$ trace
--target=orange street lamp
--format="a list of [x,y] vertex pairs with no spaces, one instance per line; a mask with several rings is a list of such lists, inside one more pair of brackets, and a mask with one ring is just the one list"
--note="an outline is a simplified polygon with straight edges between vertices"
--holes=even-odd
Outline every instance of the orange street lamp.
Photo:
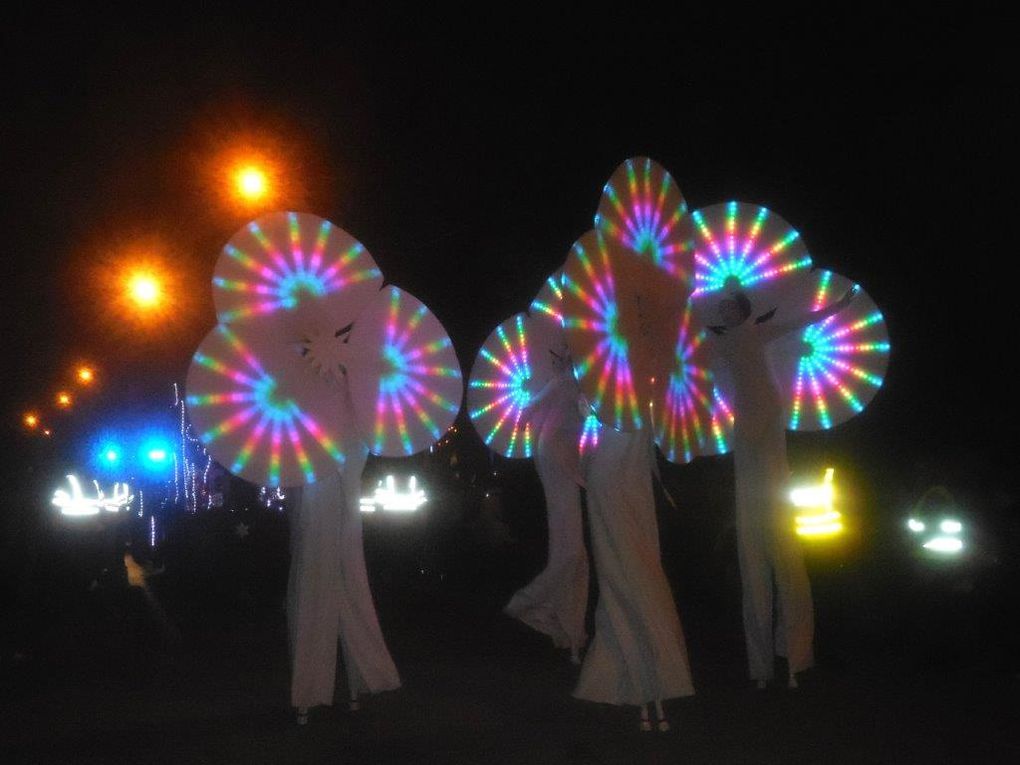
[[87,366],[80,366],[76,371],[76,378],[79,383],[85,385],[91,384],[95,378],[95,373],[93,369]]
[[139,309],[150,309],[159,305],[163,297],[163,293],[160,281],[153,273],[146,271],[134,271],[128,275],[126,284],[129,298]]
[[243,200],[250,203],[257,203],[265,199],[269,191],[269,181],[267,173],[262,167],[254,164],[246,164],[239,167],[235,170],[233,181],[236,193]]
[[69,408],[73,402],[71,395],[65,391],[59,391],[55,398],[55,402],[58,407],[65,408]]
[[38,415],[33,412],[29,412],[24,415],[23,420],[24,425],[29,429],[33,429],[37,428],[40,422]]

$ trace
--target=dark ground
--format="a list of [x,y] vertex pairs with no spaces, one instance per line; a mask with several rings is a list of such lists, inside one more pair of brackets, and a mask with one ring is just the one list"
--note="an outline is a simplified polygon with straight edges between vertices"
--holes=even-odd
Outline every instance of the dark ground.
[[[90,559],[54,530],[43,533],[19,586],[19,609],[7,628],[2,668],[0,762],[310,762],[407,763],[854,762],[1020,762],[1020,681],[1017,644],[1007,627],[1017,609],[1013,576],[996,561],[941,567],[915,560],[893,544],[868,543],[849,553],[809,553],[817,611],[818,667],[803,676],[800,690],[754,691],[744,678],[735,559],[725,533],[713,547],[680,510],[662,509],[663,552],[684,622],[698,695],[666,704],[675,726],[669,733],[638,733],[636,709],[593,705],[569,696],[578,671],[547,640],[499,614],[499,606],[541,565],[544,542],[515,531],[517,541],[494,549],[469,513],[457,521],[367,518],[366,543],[370,572],[385,634],[405,684],[401,690],[367,698],[358,713],[348,712],[341,680],[335,707],[314,710],[308,727],[298,727],[287,704],[288,674],[283,600],[286,566],[286,516],[268,511],[201,515],[180,521],[162,552],[164,572],[148,578],[149,592],[108,579],[89,592],[82,562]],[[242,516],[251,529],[245,538],[230,533]],[[693,541],[688,550],[675,541],[686,533]],[[153,602],[166,614],[161,624]]]

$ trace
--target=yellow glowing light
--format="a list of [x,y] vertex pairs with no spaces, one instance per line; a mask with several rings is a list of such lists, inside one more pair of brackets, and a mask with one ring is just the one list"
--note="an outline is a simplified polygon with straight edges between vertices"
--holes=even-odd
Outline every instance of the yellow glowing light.
[[70,407],[72,403],[72,397],[66,392],[61,392],[57,393],[55,400],[57,406],[64,408]]
[[790,503],[803,510],[796,517],[796,532],[800,537],[815,538],[831,537],[842,533],[844,529],[840,513],[834,509],[833,468],[827,468],[821,485],[794,488],[790,493]]
[[150,308],[159,304],[162,294],[160,283],[153,274],[137,272],[129,276],[127,285],[130,298],[140,308]]
[[237,170],[234,180],[237,193],[246,200],[253,202],[257,202],[263,199],[268,191],[268,178],[265,171],[255,165],[246,165]]
[[26,413],[23,418],[23,422],[25,426],[31,429],[35,429],[39,424],[39,418],[37,414],[31,413]]
[[79,383],[87,385],[93,382],[95,378],[94,370],[86,366],[82,366],[77,369],[76,376]]

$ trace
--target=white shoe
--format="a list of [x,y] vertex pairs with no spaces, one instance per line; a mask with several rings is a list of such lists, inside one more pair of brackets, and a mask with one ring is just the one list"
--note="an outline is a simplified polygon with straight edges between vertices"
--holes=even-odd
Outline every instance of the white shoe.
[[648,719],[643,719],[640,723],[640,730],[643,732],[650,732],[652,729],[651,723]]
[[665,732],[669,731],[671,727],[669,723],[666,719],[661,719],[658,723],[658,730],[661,732]]

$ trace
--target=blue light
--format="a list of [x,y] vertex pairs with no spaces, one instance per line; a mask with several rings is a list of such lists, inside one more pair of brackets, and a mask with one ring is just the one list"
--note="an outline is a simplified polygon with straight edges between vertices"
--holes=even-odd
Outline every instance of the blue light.
[[171,459],[172,449],[168,442],[161,439],[151,439],[144,441],[139,452],[141,465],[149,471],[158,472],[166,471],[170,467]]

